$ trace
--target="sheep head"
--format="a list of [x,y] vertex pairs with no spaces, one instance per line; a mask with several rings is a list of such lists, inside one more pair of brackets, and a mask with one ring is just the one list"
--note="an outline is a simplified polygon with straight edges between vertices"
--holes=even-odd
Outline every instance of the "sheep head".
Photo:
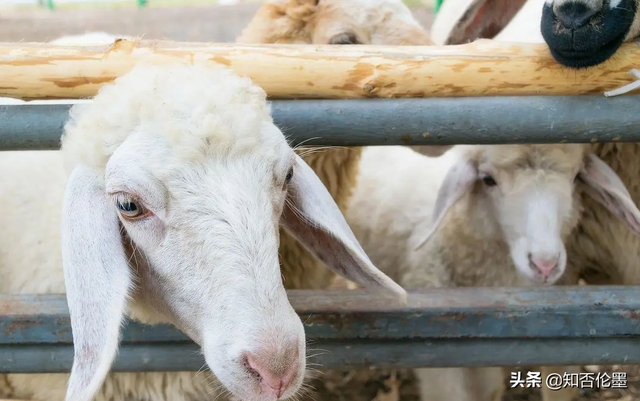
[[[425,227],[425,234],[418,238],[415,249],[427,243],[435,232],[450,224],[479,232],[487,242],[503,243],[508,250],[515,267],[529,282],[537,284],[553,284],[561,278],[566,268],[567,255],[564,243],[578,223],[582,210],[582,193],[592,196],[625,222],[634,232],[640,232],[640,213],[621,180],[609,166],[589,151],[588,145],[576,144],[556,145],[516,145],[466,146],[461,148],[459,156],[446,174],[435,204],[431,223]],[[465,212],[451,215],[456,221],[447,220],[447,214],[455,205]]]
[[241,43],[338,44],[417,45],[430,45],[431,43],[427,34],[413,16],[410,10],[399,0],[377,0],[373,1],[357,0],[277,0],[265,2],[237,41]]
[[280,130],[273,124],[264,91],[246,78],[240,78],[224,66],[139,66],[100,90],[92,103],[73,106],[63,137],[62,149],[70,175],[65,192],[62,234],[63,263],[75,352],[67,396],[68,401],[89,401],[99,389],[116,355],[121,322],[127,310],[144,311],[176,325],[202,347],[207,364],[223,385],[235,396],[249,400],[272,400],[291,397],[300,389],[305,373],[305,339],[303,327],[286,296],[278,262],[278,225],[282,226],[325,264],[340,274],[367,287],[385,289],[405,298],[403,289],[375,268],[363,251],[328,192],[310,168],[290,148]]
[[485,38],[516,42],[546,42],[554,59],[564,66],[577,69],[590,67],[601,64],[611,58],[623,43],[640,37],[640,0],[446,0],[433,24],[431,34],[436,44],[460,44],[480,38]]

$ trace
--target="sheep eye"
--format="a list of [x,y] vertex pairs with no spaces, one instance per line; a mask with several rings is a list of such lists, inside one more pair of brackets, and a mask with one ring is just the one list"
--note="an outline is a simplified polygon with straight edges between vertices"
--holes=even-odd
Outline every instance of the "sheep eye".
[[138,202],[128,199],[119,199],[116,203],[121,215],[126,219],[136,219],[141,217],[145,214],[145,210]]
[[291,167],[288,172],[285,178],[285,184],[289,184],[293,176],[293,167]]
[[487,175],[482,178],[483,183],[488,186],[493,186],[497,185],[496,181],[491,176]]
[[330,39],[328,44],[335,45],[343,45],[356,44],[360,44],[355,34],[351,32],[343,32],[345,33],[338,34],[334,36]]

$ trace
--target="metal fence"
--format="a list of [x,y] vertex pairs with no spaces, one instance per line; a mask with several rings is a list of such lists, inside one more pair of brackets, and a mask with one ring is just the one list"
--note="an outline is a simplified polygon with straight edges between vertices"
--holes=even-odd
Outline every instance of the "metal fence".
[[[364,290],[289,291],[290,300],[304,323],[307,337],[314,342],[314,347],[327,351],[311,359],[326,368],[451,366],[494,366],[640,363],[640,288],[631,286],[599,287],[578,287],[506,288],[456,288],[410,290],[408,306],[396,307]],[[640,142],[640,115],[637,111],[640,96],[585,96],[553,97],[514,97],[365,100],[302,100],[273,102],[274,120],[294,144],[305,141],[306,145],[435,145],[458,144]],[[53,295],[0,295],[0,372],[65,372],[71,369],[73,350],[71,331],[65,296]],[[123,331],[122,345],[112,371],[198,371],[204,363],[196,345],[172,326],[164,325],[151,327],[130,321]],[[57,149],[70,105],[0,105],[0,150]]]

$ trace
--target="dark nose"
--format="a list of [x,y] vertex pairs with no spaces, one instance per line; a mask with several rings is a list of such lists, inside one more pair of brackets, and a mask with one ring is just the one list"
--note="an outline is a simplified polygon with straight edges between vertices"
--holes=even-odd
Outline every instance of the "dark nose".
[[593,6],[589,7],[580,2],[574,1],[564,2],[553,10],[555,15],[564,28],[571,29],[578,29],[588,24],[602,9],[602,0],[597,0]]

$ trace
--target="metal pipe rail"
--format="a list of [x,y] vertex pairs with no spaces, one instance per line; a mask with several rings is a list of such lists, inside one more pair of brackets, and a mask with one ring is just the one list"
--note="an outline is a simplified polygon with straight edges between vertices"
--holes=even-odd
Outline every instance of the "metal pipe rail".
[[[399,306],[384,296],[363,290],[288,290],[289,299],[304,323],[307,338],[311,341],[311,362],[320,364],[324,368],[346,369],[368,367],[534,366],[541,365],[640,363],[640,292],[638,287],[622,286],[579,287],[491,288],[443,288],[410,290],[408,306]],[[0,373],[68,372],[71,368],[73,351],[71,331],[65,295],[0,295]],[[198,346],[171,325],[147,326],[130,321],[123,330],[121,348],[112,371],[198,371],[204,363]]]
[[[411,292],[408,306],[395,306],[387,298],[364,291],[289,291],[289,298],[304,323],[307,336],[312,342],[311,361],[327,368],[455,366],[514,366],[640,363],[640,287],[578,287],[421,289]],[[637,111],[640,95],[609,98],[601,96],[557,96],[513,97],[273,101],[272,106],[275,122],[294,145],[302,143],[308,146],[423,145],[549,143],[640,142],[640,115]],[[72,366],[73,345],[65,295],[0,295],[0,373],[25,373],[68,372]],[[198,371],[204,363],[198,346],[171,325],[148,326],[130,321],[123,330],[121,348],[112,371]],[[0,106],[0,150],[34,150],[57,149],[70,104],[25,104]]]
[[[394,99],[338,100],[298,100],[272,101],[272,108],[275,122],[294,145],[302,143],[309,146],[422,145],[557,143],[640,142],[640,115],[637,111],[640,103],[640,94],[608,98],[601,96],[542,96]],[[70,106],[66,104],[38,105],[0,105],[0,150],[34,150],[57,149]]]

